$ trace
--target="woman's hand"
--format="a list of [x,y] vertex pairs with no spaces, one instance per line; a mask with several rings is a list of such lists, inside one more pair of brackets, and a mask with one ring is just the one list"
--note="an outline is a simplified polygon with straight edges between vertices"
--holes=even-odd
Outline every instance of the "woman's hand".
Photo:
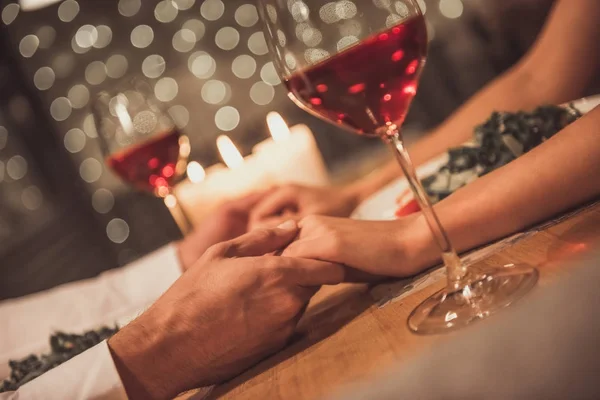
[[310,215],[322,215],[340,217],[348,217],[360,203],[360,197],[358,192],[349,189],[329,187],[313,187],[294,185],[286,185],[275,189],[263,198],[259,202],[251,213],[250,218],[251,227],[264,226],[275,226],[286,220],[293,219],[297,220]]
[[[413,275],[434,264],[439,256],[439,251],[435,251],[434,243],[421,214],[394,221],[365,221],[317,216],[306,217],[299,224],[301,230],[297,239],[284,250],[283,256],[315,259],[343,264],[367,275],[402,277]],[[359,279],[366,279],[363,275]]]

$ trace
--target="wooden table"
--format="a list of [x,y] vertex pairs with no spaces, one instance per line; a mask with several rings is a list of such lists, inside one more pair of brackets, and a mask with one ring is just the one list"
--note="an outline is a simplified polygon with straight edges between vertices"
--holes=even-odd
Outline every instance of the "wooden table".
[[[392,363],[408,359],[437,341],[445,339],[461,332],[440,336],[418,336],[409,332],[406,323],[409,313],[425,298],[443,287],[443,281],[439,281],[398,301],[379,307],[367,285],[343,285],[325,288],[314,298],[304,318],[300,323],[298,336],[290,346],[231,381],[214,389],[208,399],[270,399],[317,399],[336,390],[339,386],[367,378],[372,374],[385,369]],[[600,242],[600,204],[595,204],[584,208],[554,224],[534,230],[519,242],[490,255],[479,263],[492,266],[502,266],[508,263],[522,262],[537,266],[540,272],[539,288],[553,281],[562,273],[567,273],[564,262]]]

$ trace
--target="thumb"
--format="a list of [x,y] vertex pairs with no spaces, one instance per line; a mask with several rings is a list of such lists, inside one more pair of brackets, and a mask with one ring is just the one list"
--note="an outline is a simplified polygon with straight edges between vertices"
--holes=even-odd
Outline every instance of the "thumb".
[[290,220],[282,224],[275,228],[267,229],[258,229],[232,240],[227,243],[228,247],[225,256],[230,257],[253,257],[260,256],[280,250],[294,240],[297,235],[299,229],[296,221]]

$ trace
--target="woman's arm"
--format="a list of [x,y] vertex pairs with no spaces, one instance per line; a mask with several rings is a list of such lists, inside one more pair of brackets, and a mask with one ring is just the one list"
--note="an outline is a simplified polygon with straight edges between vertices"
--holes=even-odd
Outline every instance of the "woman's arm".
[[[570,208],[575,207],[600,195],[600,107],[596,107],[591,113],[569,126],[541,145],[507,165],[469,184],[435,206],[438,215],[457,250],[462,251],[487,243],[547,219]],[[284,256],[311,258],[340,263],[371,274],[393,276],[405,276],[414,274],[440,261],[440,251],[436,246],[422,213],[393,221],[361,221],[324,217],[307,217],[301,223],[301,232],[298,240],[285,249]]]
[[[518,231],[592,199],[600,194],[600,107],[596,107],[592,112],[568,127],[543,144],[500,169],[481,178],[461,189],[434,207],[458,251],[466,250]],[[424,225],[423,217],[419,216],[418,223]],[[426,263],[432,262],[430,256]],[[428,246],[434,251],[429,242]]]

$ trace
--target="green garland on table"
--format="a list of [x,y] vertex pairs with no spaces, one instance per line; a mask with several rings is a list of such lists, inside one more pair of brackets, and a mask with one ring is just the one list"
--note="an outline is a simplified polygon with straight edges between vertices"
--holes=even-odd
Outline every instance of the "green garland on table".
[[571,105],[566,107],[550,106],[540,106],[532,112],[494,112],[486,122],[475,129],[474,140],[472,144],[448,150],[449,159],[448,163],[440,168],[437,173],[424,179],[423,184],[433,203],[438,202],[475,179],[503,166],[547,140],[568,125],[574,122],[582,116],[581,112]]
[[15,391],[25,384],[40,376],[46,372],[60,365],[81,353],[110,338],[119,330],[118,325],[113,328],[105,327],[86,332],[81,335],[58,332],[50,337],[50,341],[51,353],[39,357],[35,355],[31,355],[19,361],[9,360],[11,372],[10,378],[0,383],[0,393],[8,391]]

